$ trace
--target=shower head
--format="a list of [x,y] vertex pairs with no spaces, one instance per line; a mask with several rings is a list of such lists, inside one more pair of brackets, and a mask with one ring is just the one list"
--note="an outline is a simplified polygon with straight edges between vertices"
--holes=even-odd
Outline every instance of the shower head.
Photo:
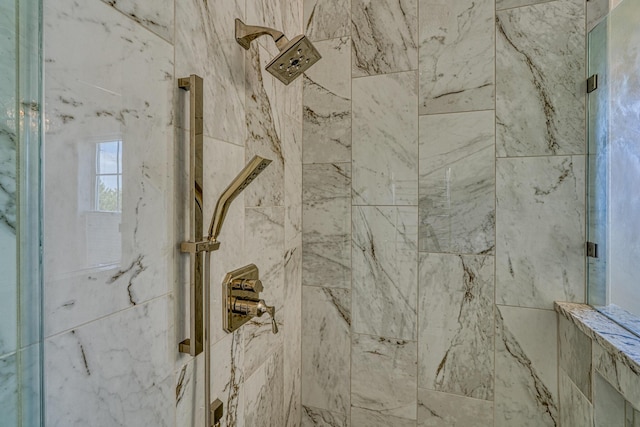
[[293,40],[289,41],[282,32],[276,30],[271,28],[245,25],[241,20],[235,19],[235,25],[236,39],[239,44],[246,49],[248,49],[252,40],[263,35],[270,35],[274,40],[280,52],[266,67],[265,69],[286,85],[290,83],[318,61],[322,57],[310,41],[303,35],[296,36]]
[[252,160],[248,163],[223,192],[217,202],[211,222],[208,237],[209,241],[215,241],[219,234],[227,212],[232,201],[260,174],[272,161],[255,155]]

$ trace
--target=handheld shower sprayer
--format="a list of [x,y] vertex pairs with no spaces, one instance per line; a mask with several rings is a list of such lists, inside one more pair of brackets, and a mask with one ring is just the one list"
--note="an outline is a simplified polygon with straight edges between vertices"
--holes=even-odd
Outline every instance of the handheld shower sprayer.
[[262,172],[272,161],[256,155],[242,170],[222,193],[217,202],[211,221],[208,234],[209,241],[216,241],[221,229],[229,207],[234,199]]
[[249,49],[251,41],[263,35],[270,35],[273,39],[280,52],[265,68],[268,71],[284,84],[287,85],[301,75],[322,57],[305,35],[300,35],[290,40],[280,31],[267,27],[253,26],[249,26],[243,23],[240,19],[235,19],[235,34],[236,40],[245,50]]

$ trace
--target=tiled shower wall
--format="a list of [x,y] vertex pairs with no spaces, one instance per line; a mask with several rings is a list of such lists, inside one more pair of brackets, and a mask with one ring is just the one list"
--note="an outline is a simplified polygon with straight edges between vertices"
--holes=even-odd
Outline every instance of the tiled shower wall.
[[[297,426],[300,418],[301,200],[302,80],[285,87],[262,69],[275,53],[272,40],[261,39],[246,53],[234,40],[234,19],[279,28],[292,36],[302,32],[302,3],[282,0],[192,0],[105,1],[44,0],[45,51],[45,337],[46,425],[203,426],[203,356],[194,358],[177,353],[177,343],[186,337],[188,269],[177,245],[187,237],[186,212],[188,197],[186,169],[188,93],[177,88],[177,79],[193,73],[204,77],[204,131],[205,161],[204,211],[206,227],[218,195],[255,153],[274,160],[267,170],[233,203],[220,237],[221,249],[212,256],[212,397],[224,401],[224,426]],[[221,281],[226,272],[253,262],[260,268],[266,302],[276,305],[280,333],[273,336],[267,315],[228,335],[221,330]],[[120,166],[122,194],[121,213],[101,213],[95,206],[98,143],[122,141]]]
[[303,426],[556,426],[560,424],[558,408],[557,323],[553,300],[584,302],[585,163],[585,0],[477,0],[304,0],[304,29],[323,55],[323,61],[307,72],[303,92],[303,283],[302,384]]

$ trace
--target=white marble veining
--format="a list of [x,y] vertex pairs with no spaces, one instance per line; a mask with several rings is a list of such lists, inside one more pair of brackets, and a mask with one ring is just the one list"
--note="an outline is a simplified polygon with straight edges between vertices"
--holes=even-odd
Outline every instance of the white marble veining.
[[559,337],[559,365],[568,376],[570,381],[589,399],[592,399],[591,386],[592,356],[591,339],[583,333],[572,323],[564,317],[560,316],[558,329]]
[[420,0],[420,46],[419,50],[420,90],[420,114],[424,114],[493,109],[495,88],[494,83],[494,0],[471,1]]
[[347,416],[346,414],[337,414],[321,409],[310,407],[305,405],[302,410],[301,427],[348,427]]
[[493,402],[465,397],[418,388],[418,427],[487,427],[493,425]]
[[415,420],[417,415],[417,401],[416,397],[417,381],[417,343],[403,340],[382,338],[366,335],[354,334],[352,338],[351,373],[351,407],[371,410],[382,416],[389,416]]
[[396,427],[415,427],[417,422],[413,419],[408,419],[404,418],[381,413],[375,410],[364,409],[356,407],[352,407],[351,412],[351,425],[355,427],[357,426],[378,427],[387,427],[391,426]]
[[[174,87],[172,46],[103,2],[94,2],[81,6],[73,0],[45,1],[44,25],[45,39],[46,130],[44,187],[46,210],[44,219],[45,313],[45,335],[50,335],[169,292],[167,279],[169,254],[173,247],[168,231],[170,188],[167,170],[173,136],[172,110]],[[96,160],[99,142],[121,141],[121,212],[109,213],[96,210]]]
[[640,338],[609,319],[588,305],[571,303],[559,302],[555,306],[557,312],[572,322],[584,333],[592,339],[593,368],[623,395],[626,400],[636,407],[640,407]]
[[353,332],[409,340],[416,340],[417,307],[417,207],[373,207],[359,206],[353,208],[352,264],[353,314]]
[[489,256],[464,256],[440,254],[421,254],[419,276],[419,312],[418,332],[419,354],[418,362],[419,374],[418,386],[422,388],[493,401],[494,347],[493,299],[494,295],[494,258]]
[[[285,282],[284,293],[284,303],[286,308],[283,315],[283,321],[285,325],[283,340],[286,344],[283,348],[284,365],[283,382],[285,427],[297,427],[301,416],[302,358],[302,336],[303,318],[302,298],[303,294],[302,283],[302,240],[300,230],[296,233],[295,241],[289,238],[289,229],[285,222],[285,231],[286,250],[284,262],[284,278]],[[301,213],[298,209],[297,217],[301,220]],[[298,196],[302,187],[298,186]],[[301,168],[301,161],[296,162]]]
[[254,45],[247,52],[247,85],[246,124],[247,128],[246,155],[248,160],[254,155],[259,155],[273,161],[261,174],[260,178],[254,182],[244,191],[246,207],[273,206],[282,206],[284,202],[284,175],[285,161],[283,153],[283,142],[279,129],[279,121],[282,117],[274,107],[275,89],[274,85],[281,85],[268,72],[261,70],[263,61],[268,54],[265,50]]
[[354,79],[352,88],[353,104],[353,139],[352,143],[353,171],[353,203],[357,205],[417,205],[418,191],[418,143],[417,80],[415,71],[366,78]]
[[495,427],[521,426],[526,427],[557,426],[559,422],[557,389],[558,385],[557,372],[557,325],[555,312],[545,310],[529,309],[518,307],[496,306],[495,415]]
[[584,230],[585,226],[584,197],[585,160],[583,156],[553,156],[549,157],[498,159],[497,165],[496,290],[496,302],[501,304],[551,309],[555,300],[584,301]]
[[53,337],[48,338],[45,342],[45,370],[48,376],[45,382],[46,410],[46,421],[53,425],[140,425],[173,426],[173,405],[167,404],[172,401],[174,343],[167,331],[170,320],[173,316],[171,308],[173,301],[168,297],[161,297]]
[[587,398],[571,380],[568,375],[563,369],[559,369],[559,391],[560,415],[560,426],[571,427],[593,426],[593,406]]
[[172,42],[174,34],[174,0],[134,1],[136,0],[101,0],[105,3],[113,7],[145,27],[162,37],[166,40]]
[[420,216],[419,233],[419,246],[421,251],[434,252],[493,254],[495,245],[495,156],[494,111],[481,111],[465,113],[420,116],[420,152],[419,205]]
[[261,280],[264,287],[261,297],[267,304],[276,306],[276,317],[280,330],[278,334],[272,334],[271,320],[268,315],[253,319],[244,326],[245,351],[244,372],[246,377],[251,376],[259,366],[263,364],[269,355],[276,350],[283,341],[284,328],[289,326],[283,324],[284,296],[284,208],[280,207],[273,208],[253,208],[245,210],[245,253],[246,259],[258,266]]
[[9,426],[18,426],[18,377],[17,368],[18,370],[17,352],[0,357],[0,414],[2,414],[2,422]]
[[345,37],[313,43],[322,56],[321,60],[308,70],[304,79],[303,131],[304,163],[351,162],[351,43],[349,38]]
[[351,223],[350,219],[351,205],[351,163],[339,164],[316,164],[304,165],[303,174],[303,219],[304,223],[303,238],[303,285],[344,288],[351,288]]
[[3,282],[0,288],[0,357],[7,354],[13,353],[17,348],[17,341],[18,299],[16,283],[17,283],[17,265],[16,234],[7,227],[0,225],[0,245],[3,249],[3,254],[0,258],[0,273],[3,278]]
[[352,66],[352,77],[357,77],[413,70],[417,69],[418,57],[418,50],[417,46],[418,32],[417,24],[418,18],[418,0],[352,0],[351,6]]
[[[220,427],[230,427],[244,424],[244,401],[243,348],[242,329],[231,334],[212,346],[211,356],[213,364],[213,374],[211,380],[211,393],[212,399],[220,399],[224,406],[224,416]],[[203,425],[204,421],[204,356],[203,355],[191,360],[176,371],[175,384],[176,426],[194,426]]]
[[[625,400],[611,385],[596,372],[594,376],[593,404],[594,418],[594,427],[633,427],[625,424]],[[561,411],[565,411],[564,407],[561,407]],[[571,410],[571,407],[566,409]]]
[[[0,59],[0,109],[0,228],[3,233],[1,238],[2,247],[8,247],[15,238],[16,224],[16,181],[17,162],[16,152],[17,146],[16,123],[16,100],[15,96],[16,84],[16,45],[15,34],[16,28],[15,15],[15,2],[4,2],[0,7]],[[5,270],[2,264],[2,277],[11,277],[10,272]],[[0,354],[4,353],[1,349],[2,336],[0,334]],[[14,237],[5,236],[6,232]]]
[[496,21],[496,100],[497,152],[499,156],[531,156],[540,155],[583,154],[585,150],[585,91],[584,87],[585,71],[585,16],[583,0],[565,0],[545,3],[497,12]]
[[244,414],[246,426],[261,427],[284,426],[283,395],[283,347],[280,345],[253,374],[245,380],[244,387],[245,401]]
[[345,416],[349,413],[350,390],[351,318],[351,292],[347,290],[305,286],[303,290],[303,305],[304,321],[302,327],[302,405],[321,409]]
[[[186,77],[194,73],[204,78],[204,132],[207,136],[244,146],[246,133],[245,114],[245,51],[234,39],[234,18],[244,18],[244,2],[240,0],[211,0],[204,2],[197,0],[176,1],[175,15],[176,35],[175,40],[176,78]],[[185,123],[177,124],[183,127],[189,126]]]
[[335,38],[349,36],[351,32],[351,23],[350,19],[351,7],[351,2],[348,0],[304,0],[304,15],[303,19],[304,27],[304,32],[310,40],[322,40]]

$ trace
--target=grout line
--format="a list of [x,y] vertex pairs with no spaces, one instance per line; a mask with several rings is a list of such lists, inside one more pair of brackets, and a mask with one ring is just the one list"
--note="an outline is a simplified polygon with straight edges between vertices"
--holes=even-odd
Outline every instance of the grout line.
[[146,300],[109,313],[91,320],[75,325],[72,327],[62,330],[50,335],[44,337],[44,341],[47,341],[83,327],[90,324],[106,319],[125,312],[131,310],[142,307],[147,306],[151,303],[162,298],[168,297],[175,292],[171,291],[165,293]]

